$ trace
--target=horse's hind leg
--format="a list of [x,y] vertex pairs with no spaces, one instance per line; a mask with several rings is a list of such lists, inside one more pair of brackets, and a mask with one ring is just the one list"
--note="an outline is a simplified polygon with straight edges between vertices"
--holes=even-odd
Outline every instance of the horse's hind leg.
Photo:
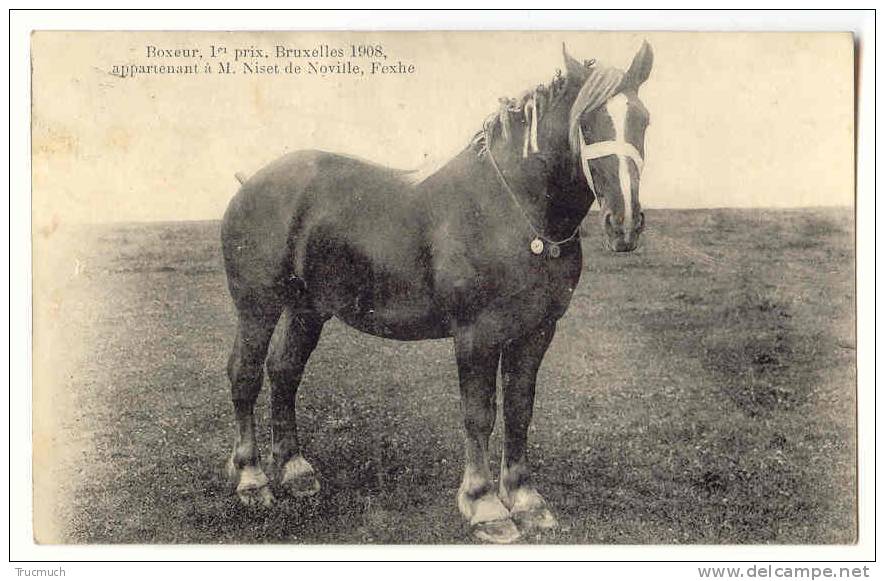
[[504,442],[499,492],[514,521],[524,530],[554,528],[557,523],[542,497],[532,485],[526,451],[527,433],[532,417],[537,371],[555,333],[555,322],[544,325],[520,338],[508,342],[503,349],[501,367],[503,389]]
[[501,349],[480,339],[475,328],[461,330],[455,337],[455,346],[458,368],[462,409],[466,434],[466,455],[463,479],[458,492],[458,505],[462,514],[469,522],[476,537],[485,542],[508,543],[518,539],[519,533],[506,508],[495,492],[488,464],[488,441],[494,426],[496,411],[496,378]]
[[255,436],[254,405],[262,385],[263,371],[268,345],[279,316],[279,309],[255,310],[240,310],[237,334],[228,364],[228,371],[237,427],[236,441],[228,466],[228,475],[241,501],[248,506],[269,506],[273,501],[266,476],[262,470]]
[[302,456],[298,440],[296,420],[296,394],[307,362],[319,339],[325,319],[319,315],[311,312],[300,312],[292,308],[284,312],[279,330],[272,340],[267,363],[267,370],[271,385],[272,447],[273,462],[278,474],[280,485],[292,495],[297,497],[312,495],[319,491],[320,486],[312,467]]

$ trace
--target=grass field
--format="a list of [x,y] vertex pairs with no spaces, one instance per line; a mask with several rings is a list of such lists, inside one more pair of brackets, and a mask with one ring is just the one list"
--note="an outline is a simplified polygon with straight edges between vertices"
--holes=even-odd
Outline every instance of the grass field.
[[[596,223],[588,225],[583,279],[541,370],[530,446],[538,486],[558,515],[560,529],[523,540],[544,543],[850,543],[855,541],[855,376],[853,215],[847,209],[649,211],[644,247],[629,256],[602,251]],[[455,365],[450,341],[403,343],[368,337],[331,320],[309,365],[299,396],[300,428],[307,457],[319,472],[324,489],[310,500],[281,500],[272,511],[252,513],[240,507],[226,487],[221,469],[232,444],[233,424],[225,366],[235,326],[221,263],[217,222],[91,226],[80,229],[69,239],[62,233],[37,233],[55,253],[54,288],[35,358],[48,368],[36,385],[40,401],[38,443],[38,512],[58,526],[38,530],[39,540],[85,543],[472,543],[454,502],[462,464],[462,436]],[[268,456],[266,389],[258,411],[264,456]],[[500,451],[500,422],[491,445]]]

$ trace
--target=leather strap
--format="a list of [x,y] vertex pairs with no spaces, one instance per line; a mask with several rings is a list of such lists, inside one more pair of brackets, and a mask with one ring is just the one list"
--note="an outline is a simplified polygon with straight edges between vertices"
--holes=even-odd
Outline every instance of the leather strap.
[[584,141],[583,132],[581,132],[581,157],[582,169],[589,186],[595,191],[592,176],[587,163],[588,161],[611,155],[622,156],[633,160],[636,165],[639,172],[643,172],[644,161],[637,148],[628,142],[624,141],[605,141],[588,144]]

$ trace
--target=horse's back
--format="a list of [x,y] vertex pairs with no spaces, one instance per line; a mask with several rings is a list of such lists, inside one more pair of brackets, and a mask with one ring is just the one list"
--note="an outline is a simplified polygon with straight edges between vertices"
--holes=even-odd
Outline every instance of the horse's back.
[[277,221],[286,221],[302,211],[311,210],[335,215],[346,223],[349,227],[373,220],[384,220],[398,215],[408,204],[408,193],[412,188],[401,178],[406,172],[381,166],[355,158],[316,150],[305,150],[291,153],[271,163],[246,181],[230,203],[224,218],[224,228],[229,231],[246,230],[253,227],[264,228]]
[[246,302],[284,300],[295,284],[309,288],[312,307],[350,319],[357,327],[363,314],[411,318],[430,308],[425,216],[414,189],[402,179],[403,172],[345,156],[317,151],[298,151],[273,162],[244,183],[228,207],[221,230],[230,292],[240,308],[247,308]]

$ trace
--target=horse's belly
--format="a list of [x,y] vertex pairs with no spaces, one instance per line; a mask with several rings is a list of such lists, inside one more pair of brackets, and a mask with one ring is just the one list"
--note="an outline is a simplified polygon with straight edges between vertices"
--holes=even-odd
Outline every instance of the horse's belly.
[[449,332],[445,319],[434,306],[434,302],[429,289],[421,285],[419,281],[399,281],[399,284],[391,284],[389,279],[380,282],[376,279],[358,285],[338,286],[338,292],[319,299],[326,309],[350,326],[376,336],[401,340],[416,340],[447,337]]
[[385,338],[407,341],[444,338],[450,336],[450,330],[443,317],[436,315],[431,309],[401,308],[392,308],[371,309],[367,311],[360,311],[344,309],[336,313],[337,317],[353,328],[372,335]]
[[364,245],[324,240],[317,251],[308,255],[306,280],[312,304],[318,311],[335,316],[356,329],[381,337],[405,340],[415,340],[446,337],[450,331],[445,318],[437,306],[425,257],[413,250],[417,244],[387,246],[380,243],[373,244],[369,253]]

